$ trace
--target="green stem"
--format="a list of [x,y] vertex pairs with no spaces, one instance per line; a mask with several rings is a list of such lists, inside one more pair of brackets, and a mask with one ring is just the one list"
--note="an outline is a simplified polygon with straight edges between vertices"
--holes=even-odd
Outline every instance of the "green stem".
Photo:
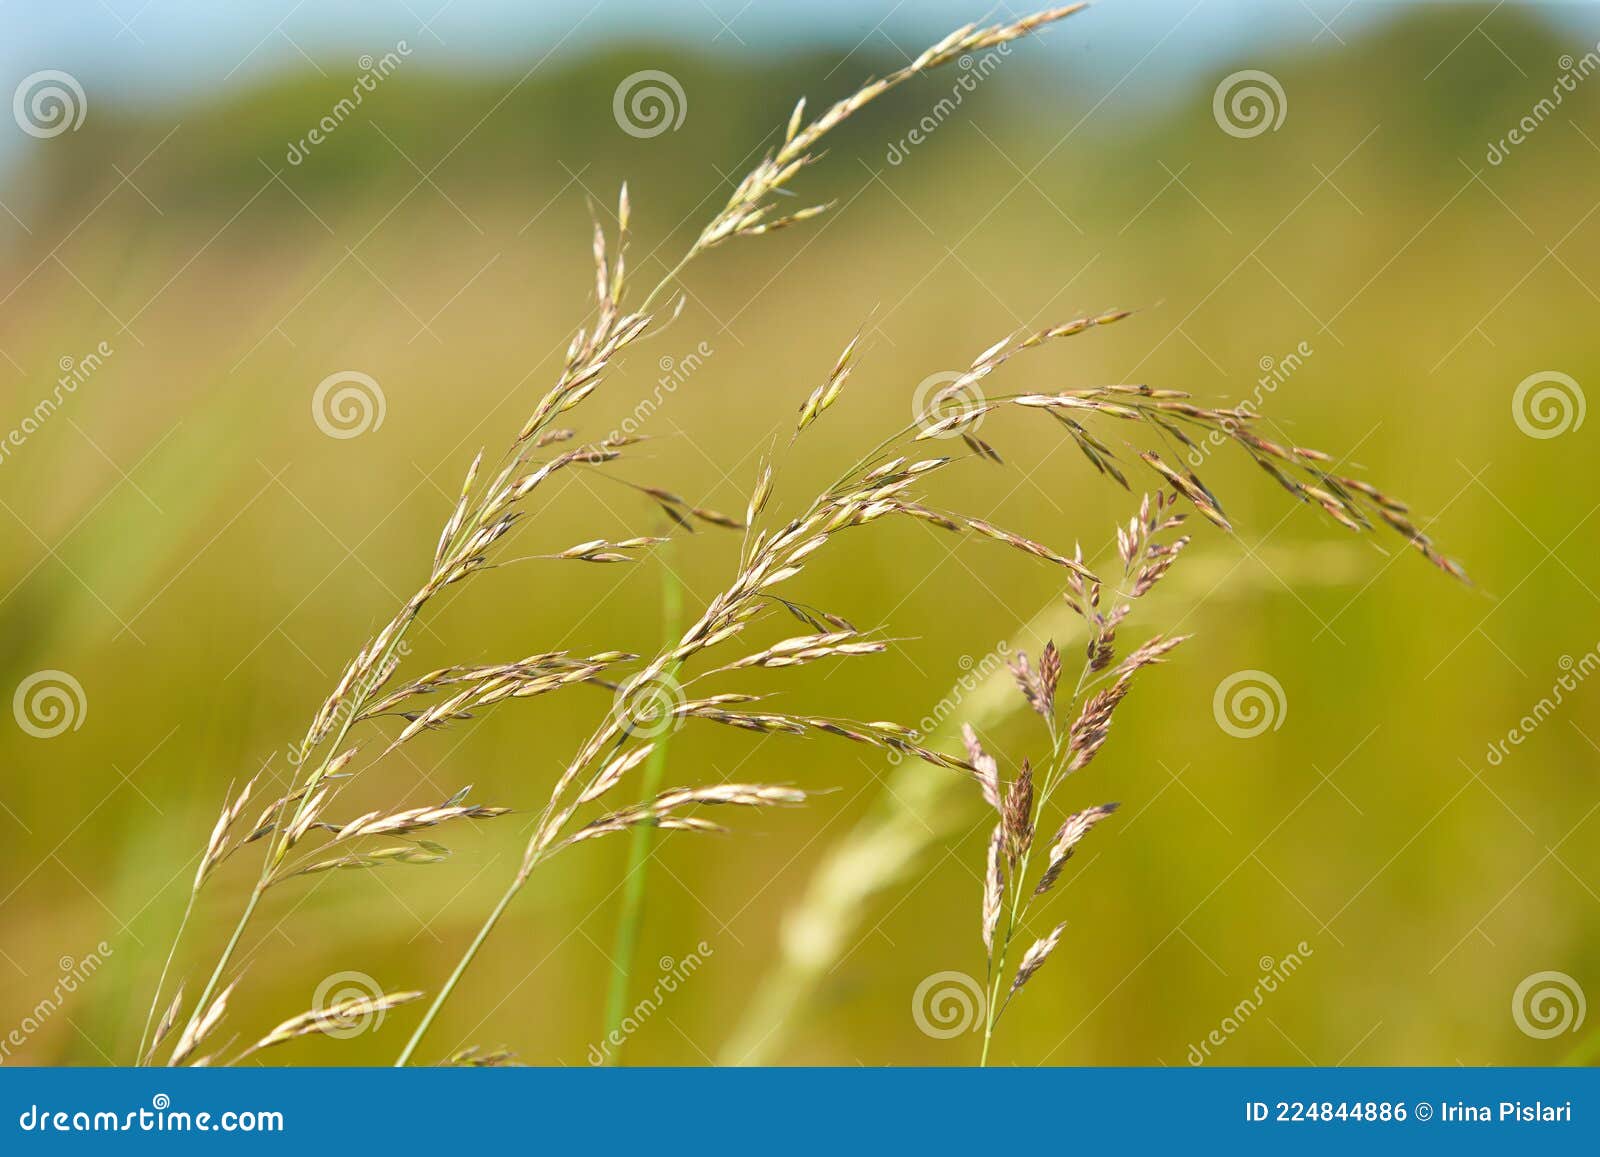
[[999,1002],[999,993],[1004,980],[1005,965],[1015,922],[1015,905],[1013,901],[1011,917],[1008,921],[1008,928],[992,973],[992,983],[988,986],[986,997],[984,1039],[979,1063],[980,1067],[987,1067],[993,1032],[1003,1008]]
[[[422,1021],[396,1062],[397,1067],[405,1065],[442,1006],[452,993],[462,975],[498,922],[502,914],[526,882],[528,876],[537,865],[541,853],[530,846],[529,854],[532,858],[525,861],[512,883],[484,923],[447,981],[432,1001]],[[559,810],[560,790],[552,797],[536,827],[535,841]],[[822,507],[824,499],[817,499],[804,517],[810,518]],[[664,663],[671,654],[673,634],[668,632],[668,648],[659,661]],[[663,668],[671,676],[681,668],[681,662],[674,662]],[[687,263],[687,256],[678,268]],[[607,727],[615,728],[614,722]]]
[[[632,966],[635,958],[643,915],[647,868],[655,833],[654,825],[641,825],[632,831],[627,873],[612,958],[613,967],[606,1005],[604,1040],[609,1041],[620,1028],[626,1012]],[[668,646],[676,639],[682,627],[683,593],[677,577],[668,564],[670,556],[664,546],[662,554],[662,616],[664,640]],[[670,730],[661,736],[649,757],[642,773],[642,798],[651,799],[659,792],[664,775],[671,735]],[[616,1052],[603,1048],[606,1065],[617,1063]]]
[[[253,890],[250,899],[232,933],[225,949],[191,1014],[188,1024],[194,1025],[214,993],[272,872],[281,861],[287,849],[280,836],[265,856],[261,879]],[[337,755],[362,705],[358,704],[346,716],[322,766],[307,782],[295,814],[297,820],[308,805],[312,792],[331,758]],[[698,241],[648,294],[640,311],[644,312],[701,250]],[[381,671],[388,665],[416,616],[412,617],[399,628],[374,669]],[[473,951],[492,927],[500,913],[525,880],[520,874],[474,943]],[[423,1023],[408,1045],[399,1063],[404,1064],[448,991],[448,987],[434,1003]],[[451,982],[451,987],[470,960],[470,955],[460,962]]]
[[193,1025],[207,1008],[224,972],[265,889],[264,883],[258,883],[251,891],[249,899],[205,987],[193,1007],[189,1024]]
[[[477,933],[467,951],[430,1005],[422,1021],[396,1062],[397,1067],[405,1065],[442,1006],[512,900],[521,889],[539,859],[535,853],[534,858],[524,863],[512,883]],[[690,261],[699,251],[698,243],[648,295],[640,312],[644,312],[660,292]],[[916,426],[912,423],[883,442],[853,469],[853,474]],[[558,811],[559,793],[551,799],[535,831],[543,832],[548,822]],[[815,501],[799,521],[803,522],[816,515],[834,494],[831,489]],[[668,670],[675,673],[679,665],[675,663]]]
[[[280,823],[280,831],[270,843],[264,858],[261,874],[203,991],[193,1006],[185,1031],[194,1026],[203,1014],[252,916],[261,896],[271,882],[273,873],[289,850]],[[370,693],[368,689],[345,716],[335,738],[317,771],[306,780],[294,818],[288,826],[292,827],[309,804],[314,789],[341,748]],[[374,670],[381,671],[388,665],[410,626],[409,622],[398,630]],[[281,821],[283,809],[280,805],[275,821]],[[303,743],[301,750],[303,756],[308,750]]]
[[673,268],[668,271],[643,299],[637,313],[647,314],[651,306],[663,291],[674,282],[700,251],[699,243],[695,242]]
[[[1033,895],[1027,892],[1026,885],[1033,848],[1032,840],[1022,853],[1009,883],[1012,892],[1007,918],[1007,925],[998,956],[992,971],[992,984],[987,990],[984,1039],[979,1066],[986,1068],[994,1029],[1009,1003],[1011,993],[1007,992],[1004,1002],[1000,998],[1008,952],[1019,923],[1031,907]],[[1046,717],[1045,721],[1051,742],[1051,756],[1041,780],[1033,814],[1035,824],[1042,815],[1051,795],[1064,777],[1061,767],[1063,735],[1053,714]],[[1071,701],[1075,705],[1088,670],[1086,663]]]
[[138,1051],[134,1063],[137,1067],[145,1065],[146,1047],[158,1010],[173,961],[193,911],[198,889],[192,886],[185,909],[175,933],[163,966],[142,1033]]
[[438,1012],[453,991],[482,946],[526,880],[526,872],[519,872],[479,930],[472,942],[435,998],[395,1062],[394,1067],[403,1067],[408,1064],[417,1046],[430,1027]]

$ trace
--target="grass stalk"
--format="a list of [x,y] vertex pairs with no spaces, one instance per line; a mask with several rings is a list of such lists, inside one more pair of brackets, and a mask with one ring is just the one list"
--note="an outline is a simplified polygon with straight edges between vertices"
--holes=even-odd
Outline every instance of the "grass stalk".
[[[871,912],[894,887],[913,876],[941,842],[971,828],[981,808],[959,777],[934,775],[908,761],[888,777],[871,811],[825,853],[785,918],[776,957],[716,1058],[723,1065],[777,1064],[795,1040],[817,991],[869,922]],[[1279,589],[1277,576],[1294,585],[1344,587],[1359,579],[1361,551],[1343,544],[1300,542],[1266,549],[1261,570],[1242,571],[1222,550],[1198,556],[1149,597],[1161,614],[1205,599],[1252,603]],[[963,717],[981,731],[997,728],[1026,710],[1003,663],[985,664],[979,670],[988,672],[976,686],[957,684],[944,693],[941,701],[960,704],[927,739],[936,748],[959,741],[959,723]],[[1066,652],[1082,644],[1085,624],[1058,598],[1051,599],[1005,644],[1010,655],[1052,636]]]
[[[1352,530],[1387,524],[1437,566],[1459,575],[1394,499],[1361,480],[1333,474],[1331,455],[1270,441],[1256,433],[1254,411],[1203,407],[1179,391],[1120,384],[1040,394],[985,395],[975,387],[1015,355],[1128,317],[1123,309],[1088,315],[992,345],[913,422],[884,441],[795,516],[758,526],[773,487],[770,461],[751,492],[743,521],[689,502],[667,490],[621,479],[687,532],[698,522],[746,532],[736,573],[680,637],[683,593],[669,571],[662,583],[665,643],[652,659],[615,649],[581,657],[559,649],[508,662],[455,664],[388,688],[408,631],[435,595],[485,569],[538,558],[576,564],[627,563],[664,537],[595,538],[560,551],[502,560],[493,548],[529,514],[527,496],[557,471],[596,469],[623,456],[641,438],[626,431],[559,449],[577,433],[556,421],[584,401],[628,348],[656,324],[655,305],[695,256],[734,238],[759,236],[818,216],[826,205],[789,211],[778,195],[815,159],[821,138],[869,102],[920,73],[1029,34],[1081,9],[1078,3],[984,28],[968,25],[808,121],[803,100],[794,108],[780,145],[745,176],[680,260],[632,312],[624,309],[630,210],[626,185],[619,195],[615,243],[595,224],[596,309],[571,340],[560,377],[483,480],[481,452],[469,468],[423,584],[353,658],[306,733],[297,762],[316,769],[271,804],[256,825],[230,834],[251,792],[248,785],[221,813],[195,882],[245,844],[266,840],[261,872],[167,1063],[182,1064],[223,1017],[236,978],[217,994],[265,890],[292,877],[337,869],[441,861],[449,849],[420,838],[382,846],[354,842],[378,835],[407,836],[452,820],[489,818],[509,810],[465,803],[468,788],[429,807],[393,805],[348,819],[330,809],[362,744],[346,746],[353,725],[364,720],[405,720],[368,768],[416,736],[469,720],[492,706],[588,683],[616,691],[611,710],[559,775],[528,839],[516,873],[435,996],[395,1062],[405,1066],[533,871],[558,850],[627,831],[631,844],[605,1009],[608,1038],[624,1021],[642,924],[654,830],[724,831],[698,812],[702,807],[767,808],[802,803],[807,793],[785,784],[701,783],[662,790],[671,731],[693,718],[763,735],[834,736],[967,774],[999,815],[990,846],[982,925],[990,967],[983,1060],[1006,1005],[1056,948],[1064,923],[1027,949],[1001,1002],[1009,941],[1022,929],[1034,898],[1048,891],[1081,835],[1116,807],[1113,803],[1071,816],[1052,841],[1049,866],[1034,893],[1024,884],[1039,814],[1060,778],[1092,759],[1134,672],[1159,662],[1182,639],[1155,638],[1135,649],[1106,677],[1113,682],[1082,701],[1065,743],[1054,708],[1060,656],[1051,645],[1034,675],[1021,654],[1012,670],[1029,704],[1051,727],[1052,753],[1037,799],[1027,761],[1003,792],[997,764],[966,730],[967,759],[930,749],[913,727],[766,710],[760,687],[689,695],[699,679],[880,654],[896,641],[807,602],[789,585],[830,540],[882,519],[913,520],[965,538],[995,542],[1066,571],[1069,607],[1094,629],[1089,652],[1097,672],[1111,664],[1116,625],[1128,608],[1100,611],[1100,583],[1075,548],[1071,557],[977,516],[930,507],[922,487],[975,461],[1004,461],[975,431],[984,414],[1002,408],[1056,421],[1096,471],[1131,489],[1116,452],[1089,427],[1134,421],[1172,457],[1133,447],[1163,485],[1117,542],[1137,597],[1154,585],[1183,544],[1152,545],[1179,496],[1214,525],[1232,529],[1213,495],[1195,475],[1172,464],[1195,442],[1188,432],[1231,439],[1288,491]],[[419,992],[364,993],[325,1003],[287,1019],[232,1060],[291,1039],[336,1030],[422,996]],[[836,403],[852,371],[859,332],[800,410],[795,439]],[[747,653],[679,680],[698,656],[743,637]],[[644,790],[639,801],[594,815],[602,796],[633,780]],[[958,438],[972,454],[917,457],[928,438]],[[773,619],[788,626],[788,636],[770,640]],[[159,1044],[181,1001],[154,1031]],[[993,944],[1000,917],[1008,912],[1004,940]],[[799,635],[783,612],[806,624]]]
[[135,1062],[135,1066],[144,1066],[146,1051],[151,1031],[155,1024],[158,1011],[174,959],[193,912],[198,890],[191,887],[184,911],[176,930],[161,970],[142,1032]]
[[408,1065],[418,1045],[431,1026],[439,1010],[454,990],[525,881],[526,875],[520,872],[503,894],[448,978],[425,1012],[423,1017],[394,1063],[394,1068]]
[[[643,919],[648,867],[656,829],[648,824],[632,829],[627,870],[612,957],[612,971],[606,1004],[604,1041],[610,1042],[613,1033],[618,1032],[627,1010],[631,974]],[[663,550],[662,555],[661,590],[664,643],[669,643],[682,631],[683,593],[679,579],[670,566],[670,552]],[[663,784],[671,735],[670,730],[661,736],[644,766],[641,781],[641,795],[648,799],[659,792]],[[606,1065],[613,1065],[619,1060],[620,1044],[616,1049],[602,1048]]]
[[253,914],[265,889],[265,884],[259,883],[252,888],[247,902],[203,990],[194,1004],[189,1024],[184,1032],[187,1036],[210,1005],[211,1000]]

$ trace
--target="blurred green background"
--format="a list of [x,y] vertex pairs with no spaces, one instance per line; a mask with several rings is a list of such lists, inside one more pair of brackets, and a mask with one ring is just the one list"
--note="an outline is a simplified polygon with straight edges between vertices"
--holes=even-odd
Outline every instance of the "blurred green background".
[[[957,85],[957,68],[911,83],[847,123],[797,189],[839,207],[820,222],[717,250],[688,274],[684,316],[617,367],[581,424],[597,437],[659,391],[647,446],[617,473],[737,512],[768,448],[861,325],[863,359],[844,402],[782,464],[774,510],[798,502],[910,415],[912,390],[1011,332],[1121,306],[1137,316],[1016,361],[993,381],[997,391],[1142,381],[1232,403],[1260,394],[1278,435],[1341,453],[1414,507],[1478,585],[1457,587],[1389,537],[1354,539],[1298,507],[1247,462],[1220,452],[1201,471],[1240,528],[1235,540],[1202,526],[1169,599],[1137,609],[1124,638],[1179,628],[1197,638],[1135,690],[1103,755],[1066,792],[1070,806],[1120,799],[1040,922],[1069,921],[1058,956],[1006,1016],[998,1063],[1181,1065],[1277,962],[1298,952],[1302,967],[1211,1052],[1211,1063],[1556,1063],[1593,1057],[1594,1024],[1544,1038],[1519,1029],[1512,996],[1526,977],[1551,970],[1600,995],[1600,689],[1579,682],[1503,759],[1487,753],[1600,644],[1592,422],[1533,438],[1514,419],[1513,392],[1532,374],[1599,381],[1600,79],[1581,75],[1547,115],[1533,111],[1600,41],[1593,8],[1417,6],[1292,19],[1271,39],[1228,40],[1248,8],[1103,4],[1012,50],[919,145],[895,148]],[[0,427],[18,431],[61,374],[106,343],[99,366],[0,461],[0,691],[60,670],[83,688],[73,727],[48,739],[0,726],[0,1034],[17,1027],[5,1063],[96,1064],[129,1060],[199,852],[229,785],[266,765],[271,779],[349,657],[422,577],[461,472],[480,445],[497,453],[550,382],[593,293],[588,224],[630,182],[640,286],[671,265],[805,93],[816,109],[903,62],[946,29],[880,3],[828,9],[799,48],[760,34],[762,16],[668,4],[635,30],[625,7],[486,59],[448,49],[403,11],[367,32],[374,57],[405,36],[413,53],[298,165],[286,153],[350,89],[362,67],[342,49],[142,98],[117,65],[160,73],[161,22],[104,27],[108,50],[76,71],[89,106],[78,130],[10,142],[0,227]],[[796,811],[737,816],[731,839],[667,838],[652,862],[636,985],[698,951],[705,963],[629,1036],[628,1064],[727,1062],[749,1004],[778,961],[781,926],[832,845],[882,802],[886,762],[854,748],[706,727],[675,737],[669,783],[736,777],[839,789]],[[914,722],[1060,594],[1059,573],[987,544],[885,525],[809,569],[809,600],[908,640],[895,654],[760,679],[793,708]],[[389,989],[435,989],[515,867],[521,820],[441,830],[448,863],[315,877],[272,893],[243,948],[248,967],[220,1038],[242,1042],[310,1005],[326,978],[353,971]],[[763,1060],[836,1064],[971,1064],[977,1036],[929,1037],[911,1012],[918,984],[944,969],[978,973],[983,817],[974,790],[962,822],[871,908]],[[625,844],[586,847],[539,873],[422,1049],[429,1060],[463,1045],[508,1046],[529,1063],[583,1064],[599,1038]],[[475,579],[414,633],[410,672],[555,648],[647,650],[660,637],[661,559],[622,569],[527,563]],[[352,787],[349,807],[434,803],[469,783],[481,801],[530,809],[611,701],[582,690],[498,711],[409,745]],[[1007,463],[966,462],[937,491],[943,501],[1102,562],[1134,500],[1092,473],[1046,424],[1002,414],[983,427]],[[554,486],[520,535],[527,552],[668,527],[637,495],[586,475]],[[351,369],[382,385],[384,421],[356,438],[327,438],[311,418],[316,384]],[[686,95],[680,128],[636,138],[612,116],[618,83],[645,68],[669,72]],[[1243,68],[1268,71],[1283,90],[1283,124],[1248,138],[1224,132],[1212,108],[1217,86]],[[1212,696],[1238,670],[1267,671],[1284,690],[1277,728],[1244,740],[1218,727]],[[220,946],[251,875],[241,862],[208,886],[176,968],[194,986]],[[391,1060],[417,1016],[407,1008],[352,1040],[298,1042],[261,1059],[332,1064]],[[737,538],[705,532],[671,549],[693,608],[737,563]],[[992,746],[1018,757],[1044,743],[1026,717],[986,728]],[[494,15],[461,0],[446,19],[481,39]],[[1540,119],[1497,165],[1487,152],[1527,115]],[[55,62],[10,50],[7,85]],[[51,996],[91,953],[105,959],[65,1000]],[[302,17],[251,30],[280,51]],[[1264,392],[1257,383],[1298,350],[1298,366]],[[657,389],[696,350],[700,361],[676,389]]]

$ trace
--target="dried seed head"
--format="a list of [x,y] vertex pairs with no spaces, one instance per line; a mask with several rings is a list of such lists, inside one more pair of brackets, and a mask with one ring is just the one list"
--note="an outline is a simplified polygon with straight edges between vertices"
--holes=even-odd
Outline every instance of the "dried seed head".
[[997,823],[992,832],[988,845],[982,916],[982,939],[989,959],[993,960],[995,935],[1002,910],[1005,882],[1004,852],[1005,838],[1004,823]]
[[485,1050],[475,1046],[470,1046],[452,1055],[444,1064],[449,1067],[493,1068],[498,1067],[512,1067],[521,1065],[513,1051],[503,1048]]
[[1034,826],[1032,816],[1034,797],[1032,769],[1028,760],[1024,759],[1017,775],[1007,791],[1001,813],[1007,839],[1007,858],[1013,870],[1031,846]]
[[1053,718],[1055,689],[1060,669],[1060,660],[1053,643],[1048,643],[1041,655],[1041,667],[1037,672],[1032,669],[1026,653],[1019,650],[1015,658],[1008,662],[1007,667],[1028,705],[1035,713],[1048,720]]
[[984,750],[970,724],[962,724],[962,736],[974,774],[986,802],[999,813],[1004,814],[1000,791],[1000,778],[996,760]]
[[1044,709],[1040,713],[1048,717],[1053,716],[1056,693],[1061,670],[1061,660],[1059,652],[1052,640],[1047,642],[1041,654],[1038,680]]
[[[439,806],[409,809],[389,813],[371,812],[334,829],[334,843],[365,836],[402,834],[433,827],[449,821],[463,818],[478,819],[493,818],[507,813],[510,809],[448,802]],[[458,799],[464,798],[465,789]]]
[[194,1050],[212,1031],[225,1015],[229,998],[237,984],[237,980],[225,987],[222,991],[203,1012],[197,1009],[178,1040],[168,1061],[169,1067],[179,1065],[192,1054]]
[[184,985],[181,981],[172,1001],[158,1023],[152,1036],[149,1046],[142,1059],[142,1064],[150,1066],[161,1043],[168,1037],[175,1026],[178,1015],[181,1009],[184,993]]
[[194,892],[199,890],[212,870],[225,858],[228,852],[228,833],[246,806],[258,779],[259,775],[248,780],[237,797],[225,805],[217,820],[202,856],[192,885]]
[[1120,805],[1114,802],[1089,808],[1069,815],[1054,836],[1050,847],[1048,864],[1035,890],[1035,895],[1041,895],[1049,891],[1060,875],[1066,863],[1072,856],[1076,846],[1092,827],[1115,812]]
[[655,742],[651,741],[634,748],[615,758],[597,775],[592,783],[579,797],[578,803],[585,803],[599,797],[616,785],[626,773],[644,760],[655,749]]
[[290,1040],[312,1035],[347,1035],[352,1028],[359,1028],[393,1008],[420,998],[423,994],[417,990],[392,993],[362,994],[334,1001],[323,1007],[313,1008],[286,1020],[241,1052],[239,1059]]
[[757,517],[764,509],[770,497],[773,483],[773,473],[770,463],[763,467],[762,473],[748,503],[746,525],[753,525]]
[[1057,925],[1047,936],[1036,941],[1028,949],[1019,965],[1011,987],[1013,993],[1021,989],[1042,966],[1056,947],[1066,923]]

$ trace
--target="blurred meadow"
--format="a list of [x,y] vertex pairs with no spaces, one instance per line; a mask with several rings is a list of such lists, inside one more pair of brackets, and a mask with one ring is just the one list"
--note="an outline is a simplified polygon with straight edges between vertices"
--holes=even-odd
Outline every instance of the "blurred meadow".
[[[913,415],[913,391],[1012,333],[1122,307],[1135,315],[1021,358],[994,375],[996,391],[1149,382],[1223,405],[1258,399],[1271,437],[1346,453],[1361,475],[1402,496],[1476,585],[1453,584],[1390,534],[1354,537],[1298,505],[1229,447],[1199,467],[1239,530],[1232,538],[1202,523],[1159,600],[1136,606],[1124,637],[1191,631],[1195,638],[1135,688],[1098,760],[1067,787],[1067,804],[1124,803],[1085,846],[1038,929],[1067,920],[1062,946],[996,1036],[997,1064],[1182,1064],[1231,1017],[1207,1064],[1550,1064],[1594,1059],[1597,1026],[1530,1035],[1512,1006],[1523,979],[1551,970],[1600,995],[1600,687],[1584,684],[1600,645],[1592,422],[1577,409],[1600,376],[1600,78],[1600,15],[1590,6],[1313,6],[1270,38],[1226,44],[1244,5],[1142,6],[1107,0],[993,60],[920,77],[851,118],[797,183],[803,203],[837,202],[821,219],[716,249],[688,271],[683,316],[619,363],[579,423],[591,438],[633,422],[653,438],[614,473],[740,513],[768,450],[779,462],[773,510],[789,510]],[[158,72],[164,18],[95,28],[116,50],[72,70],[88,101],[81,127],[8,143],[0,202],[0,686],[8,700],[36,671],[66,672],[83,690],[71,726],[45,739],[6,715],[0,737],[0,1025],[8,1065],[128,1063],[204,841],[232,782],[292,777],[286,755],[350,657],[421,580],[471,455],[500,452],[552,381],[594,297],[590,213],[608,229],[622,180],[634,201],[631,273],[643,287],[668,270],[805,95],[818,110],[982,11],[941,4],[913,18],[886,2],[830,7],[801,45],[757,36],[762,14],[669,3],[638,29],[604,6],[487,60],[449,50],[452,23],[484,32],[465,0],[426,28],[401,5],[364,29],[369,57],[409,50],[325,139],[290,155],[368,67],[340,49],[286,63],[143,97],[108,60],[127,52]],[[693,955],[698,967],[626,1039],[625,1063],[968,1064],[979,1036],[925,1033],[912,1006],[925,977],[983,970],[978,917],[986,823],[975,787],[856,746],[692,725],[673,737],[667,783],[749,779],[831,790],[798,809],[733,816],[729,838],[664,833],[650,862],[634,997]],[[447,862],[318,875],[268,894],[222,1037],[249,1041],[355,973],[389,989],[435,990],[515,869],[530,812],[612,699],[580,687],[416,740],[352,784],[349,807],[435,803],[462,789],[523,814],[441,830]],[[805,600],[907,641],[887,654],[762,676],[786,709],[917,722],[1005,645],[1041,646],[1027,626],[1060,599],[1061,571],[915,524],[879,526],[806,571]],[[418,1055],[506,1045],[528,1063],[585,1065],[600,1038],[627,841],[582,846],[538,872]],[[454,588],[412,637],[407,672],[562,649],[650,651],[660,639],[664,567],[696,609],[738,565],[739,535],[707,527],[632,566],[521,562]],[[933,489],[1026,535],[1115,564],[1114,527],[1137,507],[1046,424],[999,413],[982,428],[1005,462],[965,461]],[[751,1014],[816,943],[791,913],[847,832],[916,802],[884,784],[910,774],[953,781],[942,826],[904,878],[875,896],[783,1018]],[[674,529],[643,496],[594,471],[551,482],[512,553]],[[240,862],[207,886],[174,970],[196,984],[227,934],[252,871]],[[419,1015],[409,1006],[352,1039],[293,1042],[266,1059],[318,1065],[391,1061]],[[684,94],[682,124],[648,137],[625,132],[612,107],[620,82],[643,69],[669,73]],[[328,437],[313,416],[317,384],[351,370],[379,384],[384,408],[357,437]],[[1267,673],[1282,689],[1271,728],[1245,739],[1219,725],[1213,697],[1237,671]],[[1246,68],[1281,86],[1283,123],[1252,136],[1226,131],[1213,95]],[[841,403],[791,450],[795,412],[860,328],[859,366]],[[1033,720],[1014,712],[984,726],[993,749],[1019,755],[1045,746]],[[1541,425],[1518,384],[1554,372],[1573,383]],[[1291,954],[1298,969],[1244,1018],[1236,1008]],[[288,39],[306,16],[274,11],[249,38]],[[6,85],[59,63],[11,49]],[[94,954],[93,975],[52,996]]]

